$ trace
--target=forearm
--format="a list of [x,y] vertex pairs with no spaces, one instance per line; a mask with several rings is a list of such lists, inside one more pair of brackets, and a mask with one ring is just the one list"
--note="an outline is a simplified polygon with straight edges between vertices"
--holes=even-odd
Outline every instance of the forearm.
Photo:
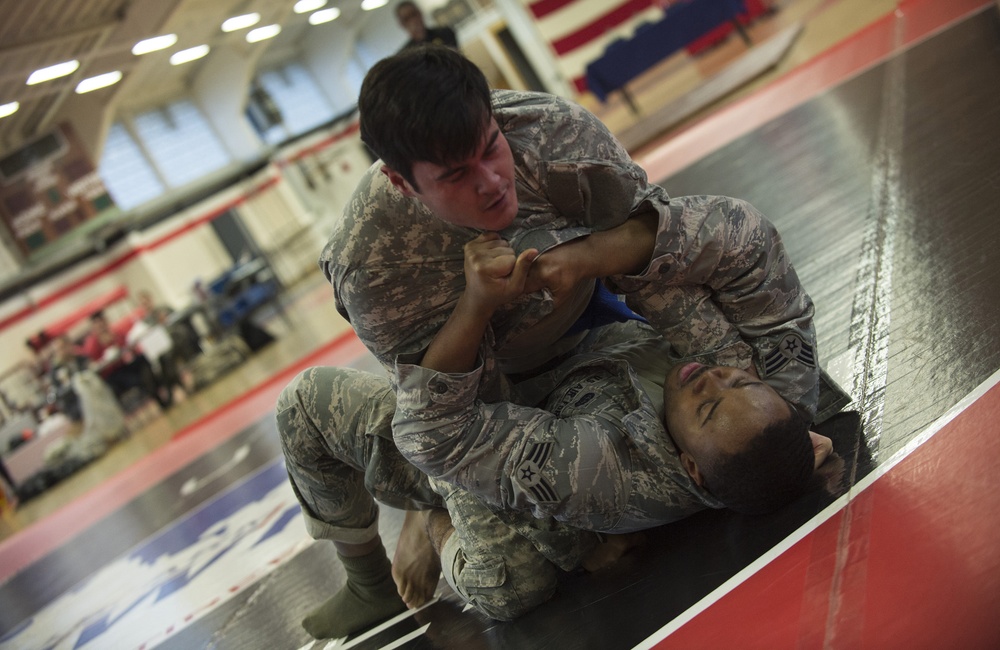
[[[562,262],[574,270],[576,281],[594,280],[617,275],[638,275],[649,265],[654,251],[658,221],[657,214],[644,214],[629,219],[621,225],[604,231],[596,231],[589,235],[560,245],[559,252],[567,262]],[[547,257],[541,256],[540,263],[547,262]]]
[[556,304],[561,304],[576,292],[582,284],[612,276],[624,276],[639,275],[650,265],[655,245],[658,222],[658,214],[643,212],[628,219],[622,224],[606,230],[593,232],[588,235],[559,245],[547,250],[534,262],[527,287],[528,293],[545,289],[551,292]]
[[466,292],[459,300],[455,309],[447,321],[431,342],[419,365],[426,368],[446,373],[464,373],[473,370],[476,364],[477,354],[493,312],[476,304]]
[[620,226],[608,230],[595,232],[581,241],[581,245],[589,247],[583,259],[589,260],[595,265],[591,276],[595,279],[618,275],[638,275],[648,266],[654,251],[659,218],[655,212],[633,216]]
[[421,361],[423,367],[445,373],[458,373],[469,372],[475,367],[479,347],[484,338],[492,316],[499,307],[519,297],[524,289],[529,268],[538,253],[536,249],[529,249],[518,255],[497,233],[484,233],[465,245],[465,287],[446,323],[434,337]]

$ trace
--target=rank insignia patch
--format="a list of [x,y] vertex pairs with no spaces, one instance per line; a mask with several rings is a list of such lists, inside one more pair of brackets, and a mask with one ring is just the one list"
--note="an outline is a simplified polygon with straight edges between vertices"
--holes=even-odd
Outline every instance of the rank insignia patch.
[[796,361],[810,367],[816,367],[815,356],[813,347],[807,343],[798,334],[787,334],[781,341],[776,348],[766,355],[764,359],[764,366],[765,376],[770,376],[780,371],[791,361]]
[[531,493],[537,502],[553,502],[558,501],[558,497],[551,485],[542,475],[541,470],[551,453],[552,442],[534,444],[516,470],[515,477],[517,481],[527,492]]

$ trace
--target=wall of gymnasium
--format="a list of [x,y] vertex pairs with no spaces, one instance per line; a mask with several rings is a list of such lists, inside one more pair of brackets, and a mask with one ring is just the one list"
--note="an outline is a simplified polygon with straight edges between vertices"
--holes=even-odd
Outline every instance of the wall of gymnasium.
[[[4,349],[0,375],[15,366],[32,360],[33,354],[25,342],[47,326],[77,312],[83,306],[124,286],[129,298],[107,309],[112,319],[136,306],[135,297],[140,291],[149,291],[158,301],[179,310],[193,302],[195,281],[209,282],[236,263],[211,227],[211,221],[226,212],[234,213],[264,253],[280,281],[287,286],[316,271],[318,255],[359,177],[370,165],[370,158],[358,139],[356,122],[332,131],[318,133],[276,154],[270,163],[256,173],[144,230],[131,232],[99,255],[86,259],[54,277],[34,284],[0,304],[0,349]],[[82,323],[72,332],[79,333]]]
[[[316,258],[362,173],[372,162],[358,135],[356,121],[322,130],[271,153],[249,126],[243,112],[246,85],[252,72],[243,62],[230,59],[205,68],[205,77],[194,82],[190,93],[233,158],[235,165],[263,156],[270,161],[262,170],[143,230],[134,231],[102,251],[43,281],[35,282],[0,303],[0,377],[16,366],[32,361],[34,355],[25,342],[42,329],[122,286],[131,298],[109,308],[109,317],[135,306],[134,297],[141,291],[149,291],[157,301],[178,309],[190,304],[195,280],[210,281],[235,263],[211,227],[211,220],[231,210],[267,256],[278,278],[287,286],[317,270]],[[371,20],[356,33],[334,25],[303,45],[300,61],[308,68],[336,111],[353,107],[365,71],[378,59],[399,49],[406,38],[394,21]],[[110,120],[100,112],[108,107],[94,104],[92,111],[79,111],[66,116],[86,141],[96,162]],[[6,241],[0,248],[0,270],[6,279],[24,270]],[[169,194],[158,202],[170,204]]]
[[[101,253],[0,303],[0,345],[5,352],[0,363],[0,374],[13,365],[29,360],[32,354],[24,342],[47,325],[117,287],[126,287],[131,297],[144,290],[176,309],[191,301],[193,281],[213,279],[234,263],[209,225],[213,217],[232,209],[270,257],[279,279],[288,284],[315,270],[315,260],[355,183],[370,161],[352,124],[333,132],[322,132],[272,156],[271,163],[251,177],[143,231],[133,232]],[[507,0],[520,3],[551,52],[561,77],[580,86],[587,62],[600,56],[607,43],[620,36],[628,36],[638,23],[658,17],[661,10],[653,0]],[[334,24],[303,44],[301,58],[333,105],[340,108],[354,104],[364,73],[378,59],[399,49],[406,38],[394,21],[380,18],[351,31]],[[207,68],[204,79],[194,84],[191,92],[236,160],[250,159],[263,148],[242,117],[242,91],[253,70],[232,70],[242,62],[229,60]],[[100,141],[110,121],[107,117],[78,110],[72,118],[94,148],[94,159],[99,159]],[[8,255],[0,255],[5,266],[16,262]]]

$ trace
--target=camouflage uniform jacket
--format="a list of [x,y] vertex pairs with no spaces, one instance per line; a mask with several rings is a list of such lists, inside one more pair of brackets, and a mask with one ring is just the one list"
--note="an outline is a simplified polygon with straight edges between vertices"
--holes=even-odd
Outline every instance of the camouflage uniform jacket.
[[[674,344],[681,357],[710,352],[722,362],[745,366],[755,362],[759,375],[789,400],[815,413],[817,369],[814,354],[813,306],[794,273],[775,228],[747,203],[723,197],[685,197],[670,199],[662,188],[648,183],[644,172],[596,117],[578,105],[541,93],[494,91],[494,115],[513,152],[519,211],[514,223],[500,234],[518,251],[533,247],[541,251],[594,231],[612,228],[639,214],[655,214],[659,221],[655,252],[648,268],[638,276],[608,278],[608,284]],[[337,307],[375,357],[390,371],[397,355],[423,350],[448,318],[464,288],[463,245],[481,233],[436,219],[420,202],[395,191],[376,163],[363,177],[319,261],[334,289]],[[500,372],[494,355],[553,311],[552,296],[546,291],[523,296],[496,312],[491,323],[491,346],[484,353],[480,395],[491,402],[515,397]]]
[[608,326],[624,332],[617,343],[572,358],[533,382],[545,392],[536,409],[508,402],[486,403],[476,397],[483,366],[468,373],[441,373],[408,363],[397,363],[397,405],[392,428],[397,449],[424,473],[471,491],[492,508],[529,512],[537,518],[552,517],[570,526],[602,532],[631,532],[675,521],[708,507],[723,505],[695,484],[683,468],[678,450],[662,425],[662,381],[670,366],[669,345],[646,326]]

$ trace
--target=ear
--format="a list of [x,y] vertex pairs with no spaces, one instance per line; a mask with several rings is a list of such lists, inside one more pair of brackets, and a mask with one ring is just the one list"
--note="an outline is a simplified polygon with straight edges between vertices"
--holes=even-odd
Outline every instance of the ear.
[[382,165],[380,170],[388,179],[393,187],[397,189],[400,193],[409,198],[414,197],[417,193],[407,180],[401,174],[385,165]]
[[833,450],[832,440],[815,432],[811,431],[809,433],[814,452],[814,468],[819,468],[831,454]]
[[699,488],[704,485],[704,480],[694,458],[685,452],[681,452],[680,459],[685,470]]

